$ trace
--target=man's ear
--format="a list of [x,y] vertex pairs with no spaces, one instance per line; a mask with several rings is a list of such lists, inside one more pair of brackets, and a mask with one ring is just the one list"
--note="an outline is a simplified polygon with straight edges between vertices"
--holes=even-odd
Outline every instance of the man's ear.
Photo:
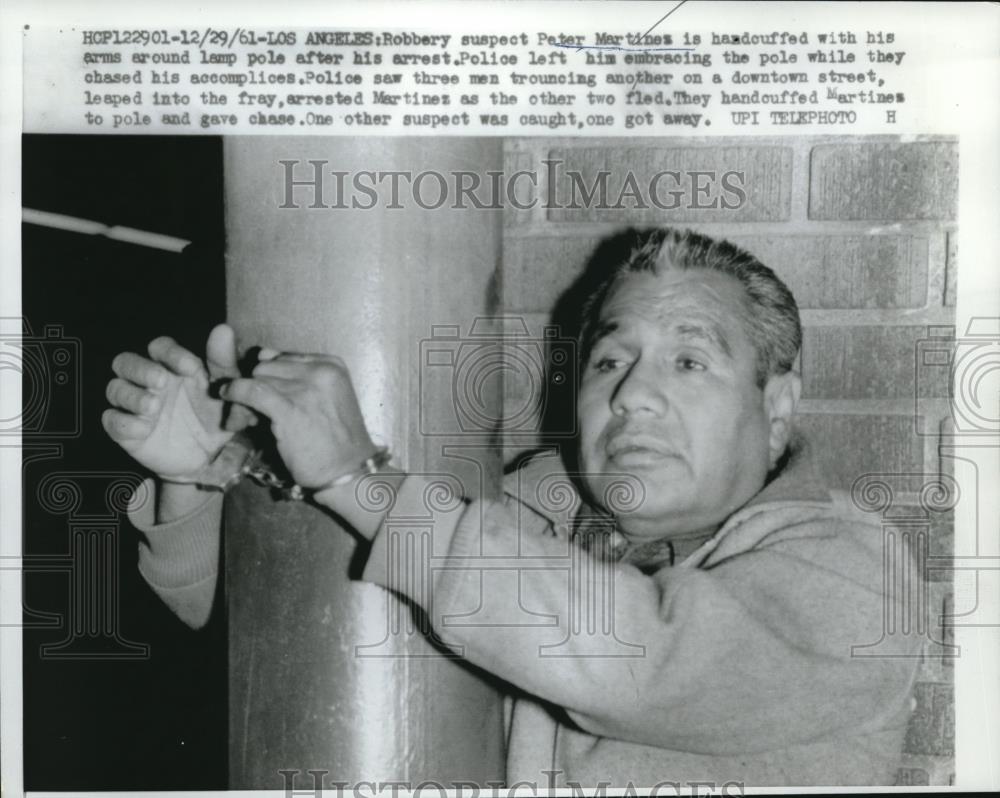
[[798,373],[790,371],[783,374],[771,375],[764,389],[764,401],[770,424],[769,446],[770,456],[770,464],[772,468],[785,452],[792,434],[792,420],[799,401],[801,390],[801,379]]

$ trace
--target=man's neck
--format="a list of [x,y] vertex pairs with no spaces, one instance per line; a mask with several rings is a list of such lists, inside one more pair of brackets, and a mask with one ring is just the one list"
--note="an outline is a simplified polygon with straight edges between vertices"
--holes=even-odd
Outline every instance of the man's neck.
[[619,522],[616,528],[626,542],[627,560],[638,563],[661,558],[661,553],[669,544],[674,562],[679,562],[692,553],[718,530],[718,526],[688,530],[671,531],[662,529],[656,530],[649,528],[644,525],[637,528],[633,525],[623,524]]

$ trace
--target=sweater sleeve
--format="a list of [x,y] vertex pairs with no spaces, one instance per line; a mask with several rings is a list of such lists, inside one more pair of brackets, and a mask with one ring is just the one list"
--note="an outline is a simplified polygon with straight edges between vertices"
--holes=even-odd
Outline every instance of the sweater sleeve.
[[[430,555],[420,565],[392,561],[420,548],[392,541],[391,517],[427,514],[420,479],[407,478],[392,514],[378,534],[364,576],[422,602],[442,640],[469,660],[535,695],[565,708],[574,722],[591,734],[676,750],[710,754],[749,753],[808,742],[849,727],[880,727],[908,701],[915,658],[885,659],[852,656],[852,648],[880,640],[887,597],[881,587],[881,562],[851,542],[857,530],[838,520],[812,521],[784,533],[779,541],[729,558],[712,568],[666,568],[649,577],[633,567],[601,559],[558,537],[520,534],[518,502],[476,502],[434,517]],[[432,586],[431,600],[410,585],[427,583],[411,576],[423,568]]]
[[138,567],[142,576],[154,591],[185,624],[196,629],[205,625],[211,613],[217,578],[220,544],[223,497],[221,493],[209,493],[202,504],[178,519],[162,524],[155,524],[156,488],[153,479],[147,479],[133,495],[128,512],[128,519],[145,538],[139,545]]

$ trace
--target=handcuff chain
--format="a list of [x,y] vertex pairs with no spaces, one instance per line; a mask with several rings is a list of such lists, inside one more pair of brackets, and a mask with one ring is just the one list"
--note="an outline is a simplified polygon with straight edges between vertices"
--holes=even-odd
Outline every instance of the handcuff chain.
[[258,485],[280,491],[286,499],[300,501],[305,498],[307,492],[314,493],[330,487],[342,485],[357,477],[376,473],[391,460],[388,447],[379,447],[376,452],[365,460],[358,469],[342,475],[326,485],[316,489],[306,489],[294,482],[280,478],[263,462],[261,450],[252,450],[240,470],[230,481],[234,484],[239,482],[245,475]]
[[264,463],[262,451],[256,449],[249,452],[246,460],[238,473],[233,476],[230,484],[236,484],[244,478],[248,478],[256,484],[268,488],[280,491],[285,498],[300,500],[305,497],[301,487],[294,483],[279,477]]

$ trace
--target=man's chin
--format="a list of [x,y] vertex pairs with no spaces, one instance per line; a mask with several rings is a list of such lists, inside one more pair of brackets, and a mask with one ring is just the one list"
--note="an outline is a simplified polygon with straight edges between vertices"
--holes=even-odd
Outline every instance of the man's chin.
[[652,503],[658,505],[670,505],[673,497],[682,502],[690,497],[686,487],[687,475],[680,460],[675,457],[653,463],[629,466],[610,466],[598,475],[587,474],[586,482],[594,500],[609,512],[617,516],[645,515],[650,512]]

